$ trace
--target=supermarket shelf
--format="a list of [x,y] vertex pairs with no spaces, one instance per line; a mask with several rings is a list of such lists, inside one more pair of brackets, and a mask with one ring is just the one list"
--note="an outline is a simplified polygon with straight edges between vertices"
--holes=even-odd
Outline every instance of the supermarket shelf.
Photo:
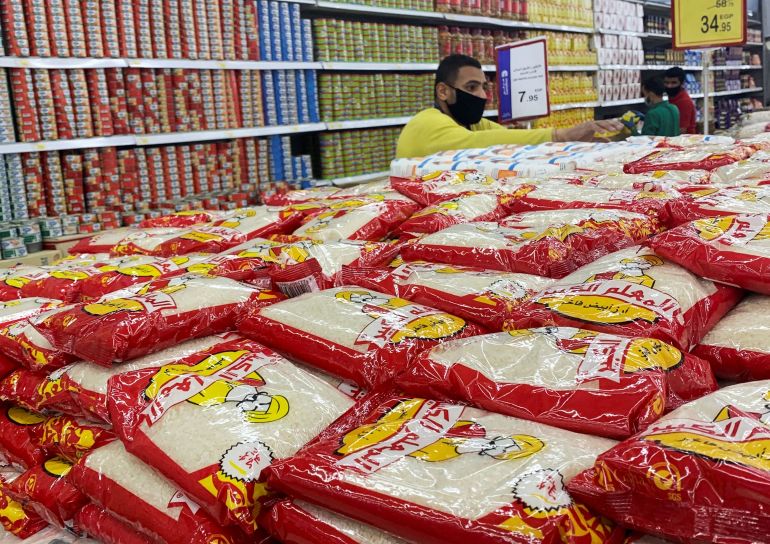
[[644,33],[646,34],[642,37],[644,38],[653,39],[672,40],[673,36],[670,34],[648,33]]
[[560,111],[572,109],[585,108],[592,108],[599,107],[600,103],[597,101],[593,101],[589,102],[574,103],[562,104],[557,104],[551,105],[551,111]]
[[482,24],[505,27],[528,29],[536,29],[557,31],[594,34],[594,28],[563,25],[559,25],[544,23],[535,23],[481,16],[446,13],[443,18],[447,21],[475,24]]
[[[720,97],[721,96],[728,96],[744,94],[747,94],[764,91],[762,87],[757,87],[753,88],[728,91],[722,91],[718,92],[710,93],[710,96]],[[698,98],[702,98],[702,95],[698,95]]]
[[317,9],[325,11],[330,11],[356,14],[361,13],[385,15],[392,15],[402,17],[430,20],[444,20],[443,14],[433,12],[392,8],[387,8],[374,6],[335,2],[323,0],[312,1],[307,3],[312,4]]
[[326,126],[328,130],[343,130],[369,128],[379,127],[396,126],[405,125],[413,116],[405,116],[403,117],[395,117],[374,119],[356,120],[349,121],[327,122]]
[[599,68],[603,70],[611,69],[630,70],[641,70],[645,68],[645,65],[633,65],[613,64],[608,65],[600,65]]
[[584,71],[597,71],[599,68],[599,66],[594,64],[595,65],[549,65],[548,70],[552,72],[561,72]]
[[379,180],[388,177],[390,173],[389,171],[383,171],[364,175],[326,180],[321,180],[330,182],[333,186],[344,187]]
[[681,68],[686,71],[701,71],[703,70],[702,66],[684,65],[659,65],[655,64],[653,65],[646,65],[642,66],[642,70],[652,71],[661,70],[666,70],[675,67]]
[[760,47],[764,46],[764,44],[760,42],[748,42],[744,45],[754,47]]
[[206,141],[252,137],[258,137],[276,135],[283,135],[322,131],[327,129],[327,125],[323,123],[278,126],[272,127],[256,127],[222,130],[198,131],[140,135],[125,135],[102,137],[44,141],[29,143],[6,143],[0,144],[0,155],[16,153],[52,151],[91,148],[133,146],[144,146]]
[[321,69],[321,63],[311,62],[245,61],[168,59],[95,58],[27,57],[0,57],[0,67],[7,68],[56,69],[94,69],[135,67],[136,68],[171,69],[177,68],[184,69],[225,69],[260,70]]
[[[321,68],[325,70],[350,71],[434,71],[437,67],[439,63],[375,63],[353,62],[321,62]],[[495,69],[493,65],[492,70]]]
[[219,60],[194,60],[172,59],[125,59],[129,67],[161,69],[167,68],[196,69],[221,69],[244,70],[280,70],[303,69],[321,69],[321,63],[315,62],[264,61],[241,61]]
[[45,141],[29,143],[4,143],[0,144],[0,155],[7,154],[32,152],[53,151],[63,150],[125,146],[135,145],[136,141],[135,137],[130,135],[115,136]]
[[645,102],[643,98],[635,98],[633,99],[611,101],[600,102],[600,107],[611,107],[627,105],[637,104]]
[[723,66],[711,66],[709,69],[712,71],[717,71],[740,70],[760,70],[763,68],[762,65],[725,65]]
[[621,30],[600,29],[596,29],[596,32],[600,34],[622,35],[626,36],[643,37],[648,37],[649,34],[642,32],[625,31]]

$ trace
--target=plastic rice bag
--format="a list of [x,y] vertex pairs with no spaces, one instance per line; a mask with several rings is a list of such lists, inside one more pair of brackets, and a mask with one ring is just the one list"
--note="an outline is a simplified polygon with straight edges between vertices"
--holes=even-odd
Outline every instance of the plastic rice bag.
[[483,329],[458,317],[390,295],[355,287],[346,286],[303,295],[251,313],[238,327],[242,334],[255,339],[299,361],[365,387],[370,387],[387,381],[403,369],[409,358],[417,352],[449,339],[480,334]]
[[749,185],[761,185],[770,184],[770,158],[765,158],[761,160],[756,160],[754,156],[751,159],[738,162],[718,168],[711,172],[710,181],[711,185],[724,186]]
[[64,458],[58,457],[53,457],[28,469],[17,478],[8,484],[3,484],[3,489],[11,498],[24,504],[26,509],[31,510],[51,524],[62,528],[69,525],[77,512],[86,504],[87,499],[65,478],[72,468],[72,464]]
[[51,310],[62,307],[64,305],[63,301],[39,297],[28,297],[4,302],[0,302],[0,327],[7,326],[15,322],[29,319]]
[[46,458],[46,453],[40,442],[46,417],[39,414],[11,404],[6,404],[0,407],[0,457],[4,464],[10,464],[22,470],[38,465],[44,462]]
[[49,372],[66,365],[75,360],[74,356],[53,346],[48,339],[38,332],[34,324],[51,316],[61,311],[73,308],[73,306],[64,306],[60,308],[47,311],[29,320],[22,320],[0,328],[0,351],[13,360],[32,370]]
[[685,269],[658,256],[650,248],[632,247],[606,256],[576,271],[554,285],[544,290],[514,312],[514,316],[507,325],[508,329],[535,328],[550,325],[582,327],[601,332],[626,336],[641,336],[657,338],[687,351],[697,344],[730,309],[738,303],[742,295],[740,290],[699,278]]
[[[74,466],[68,479],[96,504],[102,507],[109,513],[130,522],[131,526],[149,536],[152,542],[164,544],[207,544],[211,543],[232,544],[246,541],[235,531],[222,527],[192,499],[180,491],[160,474],[128,452],[118,440],[91,452]],[[188,435],[187,444],[193,435]]]
[[128,524],[115,517],[99,506],[92,504],[87,504],[74,516],[74,523],[77,529],[96,539],[103,544],[154,544],[155,540],[137,531]]
[[214,221],[220,218],[222,212],[211,210],[184,210],[160,217],[144,219],[139,225],[140,228],[162,228],[167,227],[182,228]]
[[243,340],[221,344],[171,364],[124,373],[111,379],[109,393],[110,412],[116,429],[129,451],[170,478],[185,492],[214,514],[220,522],[234,522],[250,534],[257,530],[257,518],[268,493],[262,471],[274,461],[291,456],[353,405],[353,400],[335,388],[294,365],[271,350],[255,342]]
[[519,330],[451,341],[422,352],[397,379],[398,384],[411,393],[437,398],[468,402],[482,408],[563,428],[568,430],[613,438],[626,438],[659,418],[665,409],[670,410],[715,390],[717,386],[708,363],[659,340],[648,338],[629,338],[566,327],[550,327],[541,329]]
[[126,237],[113,247],[111,251],[116,255],[131,255],[135,254],[150,255],[158,257],[170,257],[193,253],[218,253],[244,242],[246,238],[237,230],[224,227],[216,227],[207,224],[185,229],[168,229],[165,234],[141,231]]
[[624,172],[630,174],[638,174],[652,171],[669,170],[702,170],[711,171],[715,169],[749,157],[754,151],[748,147],[734,146],[727,147],[723,146],[704,146],[690,149],[664,148],[658,149],[646,156],[625,165]]
[[770,215],[770,186],[752,187],[702,188],[694,187],[683,189],[681,197],[667,203],[667,220],[672,227],[703,218],[747,214],[757,214]]
[[663,216],[666,202],[679,196],[677,192],[653,192],[630,190],[619,190],[615,191],[554,181],[539,185],[523,184],[514,189],[512,194],[513,198],[510,202],[510,208],[516,212],[589,208],[596,209],[616,209],[656,216]]
[[18,265],[8,268],[4,268],[0,269],[0,301],[9,301],[24,298],[21,292],[21,288],[26,284],[38,278],[46,277],[48,268],[39,266]]
[[188,229],[164,227],[166,228],[151,228],[147,229],[131,228],[127,228],[108,230],[80,240],[73,247],[68,250],[70,254],[112,253],[113,248],[125,241],[147,239],[157,237],[171,237],[175,235],[184,233]]
[[8,533],[14,535],[20,539],[26,539],[41,532],[48,526],[48,522],[43,519],[36,513],[30,509],[25,508],[22,503],[14,499],[4,489],[20,475],[12,471],[4,470],[8,467],[3,467],[3,473],[0,477],[0,527]]
[[477,171],[468,170],[466,171],[438,171],[411,179],[407,178],[391,177],[391,183],[394,189],[405,195],[424,206],[434,205],[440,202],[453,199],[469,193],[491,193],[501,191],[508,187],[508,183],[496,180]]
[[564,485],[576,474],[592,464],[597,456],[615,443],[610,440],[573,433],[548,426],[459,405],[381,393],[368,398],[291,459],[277,463],[269,469],[271,486],[294,497],[322,504],[359,521],[368,523],[397,536],[425,544],[492,544],[529,542],[610,543],[619,530],[571,498]]
[[73,415],[81,415],[82,413],[76,405],[56,373],[33,372],[27,369],[19,369],[12,372],[0,381],[0,400],[8,401],[36,412],[49,411],[57,411]]
[[345,266],[360,267],[381,266],[392,260],[398,253],[401,245],[395,242],[371,242],[348,240],[322,242],[318,240],[306,240],[283,245],[278,249],[277,264],[269,273],[271,279],[279,290],[290,297],[334,287],[342,282],[340,274]]
[[111,367],[105,367],[82,361],[63,368],[57,373],[62,386],[81,410],[90,417],[112,423],[107,404],[108,382],[110,378],[119,374],[151,367],[163,366],[188,357],[193,354],[207,349],[222,342],[242,338],[237,333],[223,333],[216,335],[208,336],[187,341],[151,354]]
[[681,225],[654,238],[651,244],[656,253],[688,269],[698,275],[719,282],[770,295],[770,215],[736,215],[701,219]]
[[[243,313],[250,309],[273,303],[283,298],[280,293],[257,289],[230,279],[188,275],[157,281],[144,285],[139,294],[132,295],[124,291],[109,294],[93,303],[83,304],[51,314],[34,325],[55,347],[82,359],[104,365],[129,360],[162,349],[183,341],[233,329]],[[89,342],[82,342],[82,338],[88,338]]]
[[351,519],[305,501],[285,499],[270,507],[264,522],[270,533],[285,544],[339,544],[409,544],[405,541],[366,524]]
[[40,445],[50,454],[56,454],[74,463],[83,456],[86,452],[99,447],[114,440],[115,436],[110,427],[104,424],[91,422],[86,420],[65,415],[57,415],[46,418],[42,425],[42,432],[40,438]]
[[682,186],[695,185],[704,185],[710,183],[710,172],[703,170],[690,170],[686,171],[672,170],[649,171],[642,174],[627,174],[620,172],[615,172],[603,174],[588,174],[577,179],[573,183],[606,190],[621,191],[668,192],[677,189]]
[[329,198],[334,199],[345,199],[378,194],[385,194],[395,192],[395,189],[392,185],[390,179],[386,178],[367,183],[354,185],[347,187],[341,188]]
[[709,361],[716,376],[725,380],[744,381],[770,379],[770,297],[759,295],[750,295],[741,302],[716,325],[693,351],[696,355]]
[[301,227],[294,231],[295,235],[326,241],[332,241],[345,239],[378,241],[384,238],[418,209],[418,205],[410,200],[391,199],[373,202],[355,207],[323,208],[307,218],[305,223]]
[[555,280],[527,274],[509,273],[429,263],[406,263],[394,269],[346,267],[341,274],[341,282],[391,294],[416,303],[433,306],[491,330],[500,330],[515,308],[543,289],[553,284]]
[[207,261],[212,256],[204,254],[190,254],[190,255],[168,258],[145,256],[135,256],[133,261],[125,262],[120,266],[109,270],[103,270],[79,282],[79,299],[84,300],[90,300],[97,299],[109,293],[138,284],[162,278],[166,279],[181,275],[189,271],[194,271],[196,266]]
[[497,193],[468,193],[455,198],[438,202],[414,213],[411,217],[400,225],[396,232],[407,234],[433,233],[456,224],[467,223],[477,221],[497,221],[508,215],[510,197]]
[[728,387],[688,404],[669,414],[643,431],[599,456],[594,467],[573,479],[568,485],[571,493],[597,511],[635,529],[683,542],[745,543],[766,541],[770,524],[770,472],[766,453],[770,442],[770,380]]
[[269,206],[288,206],[293,204],[297,204],[315,200],[331,198],[341,190],[337,187],[333,186],[321,186],[307,189],[294,190],[283,193],[277,193],[264,198],[265,204]]
[[23,297],[45,297],[70,302],[79,300],[82,288],[85,282],[104,273],[116,270],[122,267],[139,266],[153,261],[153,257],[130,255],[132,256],[114,257],[101,261],[97,264],[81,267],[70,266],[66,267],[50,267],[46,269],[46,273],[40,275],[22,286],[21,291]]

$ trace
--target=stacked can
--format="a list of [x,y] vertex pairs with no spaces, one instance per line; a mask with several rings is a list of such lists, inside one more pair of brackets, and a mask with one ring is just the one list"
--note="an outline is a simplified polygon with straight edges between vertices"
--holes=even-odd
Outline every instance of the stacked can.
[[150,37],[152,45],[152,58],[168,58],[166,35],[166,20],[164,6],[165,0],[151,0],[149,8],[150,27],[144,27],[150,29]]
[[151,190],[151,186],[149,174],[149,168],[145,148],[138,147],[134,149],[136,160],[136,164],[138,175],[139,198],[135,205],[136,211],[144,211],[147,207],[152,197]]
[[83,172],[83,156],[78,152],[62,152],[60,156],[60,162],[62,166],[62,172],[64,183],[64,190],[66,197],[67,209],[67,213],[74,214],[86,212]]
[[26,26],[22,0],[6,0],[0,3],[0,19],[1,25],[5,34],[5,42],[7,46],[7,54],[13,56],[30,56],[30,44]]
[[221,27],[220,12],[220,4],[219,0],[206,0],[207,14],[208,32],[210,52],[210,58],[215,59],[223,59],[224,57]]
[[100,189],[104,196],[104,204],[110,210],[120,210],[121,179],[118,164],[117,150],[113,147],[99,149],[99,158],[101,170],[101,185]]
[[63,175],[58,152],[48,152],[42,154],[43,177],[45,184],[46,207],[48,215],[57,216],[67,213],[67,199]]
[[49,70],[50,83],[53,99],[55,119],[56,123],[58,138],[63,139],[70,139],[75,137],[76,133],[76,122],[73,102],[66,71],[62,70]]
[[211,50],[209,38],[207,15],[207,0],[194,0],[195,4],[195,22],[198,45],[198,58],[203,59],[211,59]]
[[100,159],[98,150],[94,149],[86,149],[83,153],[83,184],[85,193],[86,211],[97,213],[106,210],[106,204],[105,200],[106,192],[103,183],[103,179]]
[[60,237],[64,234],[62,226],[62,222],[60,218],[53,218],[43,217],[39,219],[39,223],[43,240]]
[[[21,173],[27,196],[27,204],[29,215],[33,217],[38,217],[47,215],[48,211],[46,201],[44,177],[44,173],[41,154],[37,153],[26,153],[19,155],[21,166]],[[16,164],[12,159],[12,155],[6,155],[5,160],[8,170],[9,177],[15,175],[19,175],[18,173],[14,174],[14,168],[18,172]]]
[[245,17],[242,19],[244,28],[242,32],[245,32],[247,49],[245,58],[256,60],[261,59],[259,27],[259,19],[258,15],[257,2],[251,1],[245,2]]
[[13,219],[29,219],[28,199],[26,190],[22,164],[20,155],[16,154],[11,154],[6,156],[6,169],[5,167],[7,189],[10,199],[12,215]]
[[16,133],[13,121],[10,91],[8,87],[8,83],[5,69],[0,68],[0,142],[12,142],[16,141]]
[[[10,259],[21,258],[27,256],[28,254],[26,247],[22,238],[15,236],[14,237],[0,238],[0,251],[2,258],[7,260]],[[15,228],[14,227],[0,228],[0,237],[4,234]]]
[[16,223],[16,227],[28,253],[38,252],[42,250],[42,233],[40,224],[38,220],[24,220]]
[[76,57],[88,57],[88,50],[85,29],[83,22],[83,13],[81,9],[81,3],[77,0],[64,0],[64,4],[70,51],[71,56]]
[[33,56],[50,57],[51,53],[48,25],[44,0],[25,0],[25,15],[30,48],[30,52]]
[[254,126],[265,126],[266,123],[265,118],[263,97],[262,92],[262,88],[260,72],[256,71],[247,71],[246,74],[250,74],[251,78],[251,83],[253,102],[252,102],[254,111],[253,115],[254,119]]
[[91,108],[88,93],[87,81],[84,70],[69,70],[67,73],[69,80],[74,107],[76,126],[78,137],[82,138],[93,137],[94,133],[93,120],[91,114]]
[[236,36],[240,34],[240,30],[236,24],[235,0],[225,0],[220,3],[219,23],[221,32],[223,59],[236,59]]
[[144,131],[144,105],[142,89],[142,81],[141,70],[134,68],[129,68],[124,71],[124,77],[128,118],[130,132],[134,134],[142,134]]
[[309,19],[303,19],[301,28],[302,52],[302,60],[306,62],[311,62],[314,60],[313,45],[313,22]]
[[158,94],[155,79],[155,75],[153,70],[141,70],[140,74],[142,86],[142,96],[144,105],[143,109],[144,113],[144,132],[151,134],[160,133],[160,123],[158,103]]
[[151,0],[134,0],[134,25],[136,34],[138,53],[141,58],[153,58],[152,36],[150,30],[151,26],[150,15],[151,5],[150,7]]
[[269,9],[271,44],[270,42],[271,53],[273,60],[281,61],[285,59],[284,53],[282,49],[282,31],[280,13],[280,2],[270,2]]
[[62,215],[60,218],[61,222],[62,230],[63,235],[67,236],[77,234],[80,232],[80,224],[81,220],[80,215]]
[[182,58],[195,59],[199,59],[199,54],[196,28],[194,10],[189,6],[190,2],[186,2],[185,9],[180,9],[180,28],[181,32],[180,37],[182,53]]
[[208,116],[205,104],[207,99],[211,99],[211,112],[215,111],[213,92],[213,84],[209,73],[206,74],[205,85],[205,90],[203,76],[198,70],[191,70],[186,72],[187,85],[189,89],[186,94],[186,99],[188,114],[190,117],[190,130],[201,130],[207,127],[216,128],[213,123],[214,117],[205,118]]
[[86,40],[88,56],[93,57],[100,58],[105,56],[104,42],[102,30],[102,22],[101,15],[100,0],[83,0],[82,5],[82,12],[83,22],[87,30],[86,35]]
[[95,134],[102,136],[109,136],[114,134],[112,122],[112,115],[110,107],[110,100],[106,78],[105,70],[99,69],[86,71],[93,120],[94,130]]
[[120,47],[120,55],[124,57],[133,58],[139,58],[134,17],[134,8],[132,0],[116,0],[117,4],[116,10],[118,34]]
[[196,194],[200,191],[196,191],[194,180],[192,156],[190,148],[188,145],[181,145],[176,147],[177,160],[177,164],[180,171],[182,192],[186,195]]
[[20,141],[27,142],[32,142],[40,140],[40,129],[38,121],[36,95],[35,95],[31,70],[23,69],[10,69],[10,75],[12,94],[14,101],[17,120],[18,133]]
[[101,23],[103,27],[103,49],[106,56],[115,58],[121,56],[120,37],[118,29],[118,25],[117,8],[114,0],[100,0],[100,7]]
[[105,76],[109,99],[109,105],[111,114],[113,130],[114,134],[130,134],[128,109],[125,84],[122,70],[118,69],[105,69]]
[[168,0],[166,3],[166,9],[165,18],[167,22],[166,41],[167,52],[170,58],[180,59],[183,58],[182,39],[183,34],[182,29],[182,24],[180,12],[180,0]]
[[139,177],[136,156],[133,149],[117,149],[118,170],[120,177],[120,195],[121,199],[120,210],[125,213],[133,212],[134,208],[134,204],[139,200]]
[[[4,224],[13,220],[13,207],[9,189],[6,169],[5,165],[5,161],[0,161],[0,225]],[[15,234],[8,234],[9,237]]]
[[40,132],[40,138],[44,140],[53,140],[58,139],[56,116],[54,109],[54,102],[50,79],[48,70],[31,70],[34,83]]
[[258,34],[259,38],[259,44],[261,56],[261,60],[269,61],[278,60],[273,57],[272,46],[272,39],[270,23],[270,2],[267,0],[258,0],[257,5]]

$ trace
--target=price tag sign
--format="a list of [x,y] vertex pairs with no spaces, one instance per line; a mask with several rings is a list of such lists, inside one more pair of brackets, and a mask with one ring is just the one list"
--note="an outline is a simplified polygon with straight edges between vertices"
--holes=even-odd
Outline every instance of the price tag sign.
[[497,63],[499,106],[499,119],[504,122],[508,121],[530,119],[550,115],[547,52],[546,39],[541,37],[497,47]]
[[684,49],[718,47],[744,44],[747,39],[747,15],[746,0],[673,0],[672,7],[673,42],[675,49]]

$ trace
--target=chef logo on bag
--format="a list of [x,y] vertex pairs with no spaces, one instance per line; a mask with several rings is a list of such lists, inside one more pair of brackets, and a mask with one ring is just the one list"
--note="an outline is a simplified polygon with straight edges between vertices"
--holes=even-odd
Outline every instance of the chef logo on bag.
[[716,241],[728,245],[743,246],[749,243],[770,240],[770,226],[765,215],[744,215],[740,216],[732,216],[711,218],[698,220],[693,222],[693,227],[697,232],[700,238],[707,241]]
[[548,308],[558,314],[584,321],[611,324],[624,324],[639,320],[653,323],[661,319],[683,321],[681,308],[677,300],[664,292],[654,289],[656,281],[648,272],[655,267],[665,265],[664,261],[655,255],[642,255],[637,257],[621,259],[618,271],[598,274],[590,277],[585,283],[566,287],[558,287],[544,290],[535,302]]
[[356,342],[358,344],[373,344],[379,347],[383,347],[388,344],[398,344],[408,338],[430,340],[440,339],[451,336],[461,331],[465,326],[465,321],[457,317],[398,298],[362,290],[357,291],[341,291],[335,294],[336,298],[358,306],[362,312],[373,318],[372,322],[361,331]]

